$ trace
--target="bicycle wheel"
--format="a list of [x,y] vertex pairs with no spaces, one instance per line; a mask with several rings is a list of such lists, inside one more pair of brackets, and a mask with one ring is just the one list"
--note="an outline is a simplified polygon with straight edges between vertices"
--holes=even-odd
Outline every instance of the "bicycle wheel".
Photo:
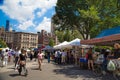
[[115,80],[120,80],[120,75],[114,74],[113,72],[113,76]]
[[99,66],[95,66],[94,69],[94,75],[97,76],[101,76],[102,74],[102,68]]

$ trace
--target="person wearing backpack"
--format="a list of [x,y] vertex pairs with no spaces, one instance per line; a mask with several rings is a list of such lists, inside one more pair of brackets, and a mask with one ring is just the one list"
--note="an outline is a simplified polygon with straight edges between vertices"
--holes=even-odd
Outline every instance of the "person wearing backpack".
[[61,64],[61,53],[60,49],[57,53],[58,57],[58,64]]

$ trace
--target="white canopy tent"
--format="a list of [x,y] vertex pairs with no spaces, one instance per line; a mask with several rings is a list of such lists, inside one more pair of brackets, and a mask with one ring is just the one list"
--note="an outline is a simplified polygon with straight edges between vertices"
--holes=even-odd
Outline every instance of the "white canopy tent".
[[73,40],[69,42],[65,41],[61,43],[58,45],[54,46],[54,49],[66,49],[64,48],[72,49],[72,46],[79,46],[85,48],[89,48],[94,46],[92,45],[84,45],[80,44],[81,39],[76,38],[76,39]]
[[62,49],[67,48],[71,48],[73,47],[69,45],[69,42],[65,41],[63,42],[58,45],[54,46],[55,49]]
[[69,42],[69,45],[74,46],[80,46],[80,39],[77,38]]

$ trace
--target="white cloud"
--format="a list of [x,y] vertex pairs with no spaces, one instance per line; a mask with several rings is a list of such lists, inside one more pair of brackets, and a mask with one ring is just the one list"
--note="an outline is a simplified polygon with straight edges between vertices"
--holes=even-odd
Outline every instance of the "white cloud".
[[44,15],[44,14],[46,11],[46,9],[42,9],[41,11],[37,12],[37,16],[40,17],[43,15]]
[[26,30],[27,28],[31,26],[35,26],[31,20],[27,20],[29,21],[26,21],[21,24],[19,24],[18,28],[22,30]]
[[[16,20],[20,23],[19,28],[22,29],[26,29],[30,26],[33,25],[33,21],[35,18],[35,13],[34,15],[35,10],[39,9],[41,10],[37,13],[36,13],[38,18],[39,17],[40,17],[46,13],[48,9],[49,9],[56,5],[57,0],[4,0],[4,2],[3,6],[0,7],[1,10],[5,13],[11,18]],[[32,20],[31,21],[32,24],[30,25],[26,25],[28,21],[28,20]],[[24,27],[21,26],[23,25]],[[21,27],[23,28],[20,28]]]
[[51,30],[51,19],[46,17],[44,17],[43,21],[34,29],[37,31],[46,30],[48,32],[52,31]]

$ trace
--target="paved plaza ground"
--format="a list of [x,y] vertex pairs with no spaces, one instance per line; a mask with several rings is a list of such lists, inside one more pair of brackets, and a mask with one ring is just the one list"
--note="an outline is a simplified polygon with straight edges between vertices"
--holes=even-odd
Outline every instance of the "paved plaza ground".
[[22,76],[18,75],[18,72],[16,71],[14,71],[14,66],[15,65],[11,64],[6,67],[0,68],[0,80],[114,80],[112,76],[110,75],[108,75],[100,77],[96,77],[92,71],[88,70],[83,70],[78,67],[76,67],[73,65],[62,65],[54,64],[54,62],[48,63],[47,64],[47,60],[44,60],[42,66],[42,71],[38,70],[38,66],[37,61],[27,62],[27,66],[29,73],[28,71],[28,76],[20,75]]

